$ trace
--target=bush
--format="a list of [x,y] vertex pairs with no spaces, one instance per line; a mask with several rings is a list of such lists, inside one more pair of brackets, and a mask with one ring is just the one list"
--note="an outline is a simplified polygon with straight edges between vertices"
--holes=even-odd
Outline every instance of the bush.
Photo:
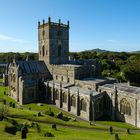
[[15,126],[5,126],[5,132],[15,135],[16,135],[17,129]]
[[55,137],[53,136],[55,135],[50,132],[46,132],[45,134],[44,132],[44,137]]
[[127,132],[127,134],[130,134],[130,129],[128,127]]
[[21,129],[22,130],[20,131],[25,130],[26,133],[28,133],[28,128],[25,124]]
[[52,109],[50,107],[49,110],[45,113],[48,115],[54,117],[54,112],[50,110]]
[[38,117],[43,115],[41,113],[41,112],[38,112]]
[[17,121],[16,121],[13,119],[10,120],[11,124],[16,125],[18,124]]
[[57,128],[56,129],[56,124],[52,124],[52,128],[56,130]]
[[37,122],[36,125],[37,131],[39,134],[41,130],[39,125],[38,124]]
[[57,114],[57,118],[62,119],[63,119],[63,114],[64,113],[60,112]]
[[9,101],[9,105],[11,108],[13,103],[11,101],[10,103]]
[[3,121],[4,117],[3,115],[0,115],[0,121]]
[[119,137],[117,133],[115,135],[115,140],[119,140]]
[[29,110],[31,110],[31,107],[29,107]]
[[31,127],[34,127],[35,123],[33,121],[31,124]]
[[65,116],[63,116],[63,120],[65,121],[69,121],[71,119],[69,117]]
[[15,108],[15,103],[14,104],[13,102],[12,107]]
[[6,105],[6,99],[4,99],[3,102],[4,105]]

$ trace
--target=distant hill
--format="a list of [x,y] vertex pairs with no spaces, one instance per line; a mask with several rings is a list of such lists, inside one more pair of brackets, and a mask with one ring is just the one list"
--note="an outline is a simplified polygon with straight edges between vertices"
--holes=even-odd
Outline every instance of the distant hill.
[[111,51],[99,49],[100,48],[95,48],[97,49],[85,50],[86,51],[95,52],[99,53],[110,52],[111,52]]
[[131,51],[133,52],[129,52],[132,53],[140,53],[140,51]]

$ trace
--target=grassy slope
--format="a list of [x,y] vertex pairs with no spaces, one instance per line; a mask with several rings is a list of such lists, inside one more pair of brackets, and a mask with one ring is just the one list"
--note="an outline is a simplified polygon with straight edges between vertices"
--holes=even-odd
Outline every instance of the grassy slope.
[[[41,132],[39,134],[37,131],[36,126],[32,127],[33,128],[28,128],[29,133],[27,134],[27,138],[30,139],[35,139],[35,140],[40,139],[44,139],[61,140],[95,140],[114,140],[114,135],[115,134],[111,135],[107,132],[102,132],[90,130],[83,130],[67,128],[57,127],[57,130],[52,129],[51,126],[52,125],[44,124],[39,123],[40,128]],[[20,131],[17,131],[16,135],[14,135],[4,132],[4,129],[5,125],[11,125],[10,123],[6,121],[2,121],[0,124],[0,134],[1,140],[9,140],[20,139]],[[121,133],[118,133],[121,140],[133,140],[131,139],[139,140],[140,134],[134,134],[128,135],[125,133],[119,132]],[[46,132],[50,132],[55,135],[54,136],[53,138],[44,138],[44,133]],[[14,119],[19,123],[26,123],[30,124],[30,122],[26,120],[20,119]]]
[[[116,126],[118,129],[121,128],[119,133],[119,137],[123,140],[129,140],[133,139],[138,140],[140,136],[140,134],[135,134],[127,135],[122,128],[127,128],[136,129],[136,128],[130,125],[124,123],[100,121],[96,122],[95,125],[90,126],[88,122],[78,120],[75,122],[71,120],[67,122],[64,121],[56,118],[55,117],[51,117],[47,115],[44,115],[40,117],[36,117],[33,115],[37,115],[37,111],[45,111],[49,110],[49,108],[56,114],[61,111],[60,110],[54,107],[49,105],[39,106],[36,104],[28,104],[28,105],[23,106],[27,108],[22,109],[24,110],[16,108],[8,107],[8,112],[9,116],[13,115],[13,119],[17,121],[18,123],[22,123],[36,121],[38,122],[41,129],[41,133],[37,133],[37,132],[36,128],[29,128],[28,139],[46,139],[43,135],[44,135],[45,132],[51,132],[56,136],[53,138],[47,138],[47,139],[60,140],[79,140],[77,139],[84,140],[108,140],[112,140],[114,139],[114,135],[110,135],[107,131],[110,125],[111,126]],[[0,139],[6,140],[11,139],[20,139],[20,132],[18,131],[16,135],[12,135],[8,133],[4,132],[4,130],[5,126],[10,124],[9,122],[5,121],[1,121],[0,124]],[[7,102],[14,101],[6,95],[4,95],[3,92],[8,90],[4,87],[0,87],[0,98],[5,98]],[[52,129],[51,128],[51,124],[48,123],[56,123],[58,130],[56,131]],[[69,116],[69,114],[65,112],[63,113],[68,116]],[[32,110],[27,109],[31,106]],[[2,103],[0,103],[1,107]],[[59,124],[61,124],[62,125],[57,125]],[[83,128],[85,129],[80,129]]]

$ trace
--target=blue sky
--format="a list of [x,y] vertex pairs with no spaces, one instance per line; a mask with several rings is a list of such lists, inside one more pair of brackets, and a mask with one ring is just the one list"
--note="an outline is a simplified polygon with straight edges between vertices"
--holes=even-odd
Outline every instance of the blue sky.
[[63,23],[67,23],[68,19],[70,22],[70,51],[80,51],[97,48],[115,51],[133,51],[140,50],[140,0],[0,0],[0,52],[7,52],[11,51],[16,52],[26,52],[24,51],[37,52],[38,50],[37,26],[38,20],[42,21],[43,19],[47,20],[49,15],[53,21],[58,22],[59,17]]

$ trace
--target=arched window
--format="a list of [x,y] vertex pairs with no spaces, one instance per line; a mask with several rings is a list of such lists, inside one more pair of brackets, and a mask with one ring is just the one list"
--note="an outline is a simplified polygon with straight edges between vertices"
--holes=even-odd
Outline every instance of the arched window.
[[44,57],[45,53],[45,49],[43,45],[42,50],[42,54]]
[[70,78],[68,76],[67,80],[68,84],[70,82]]
[[57,81],[58,77],[56,74],[56,79]]
[[131,115],[131,107],[129,102],[125,99],[125,98],[121,100],[120,103],[120,112],[127,115]]
[[63,93],[63,102],[66,103],[67,103],[67,94],[65,93]]
[[63,76],[61,76],[61,81],[63,81]]
[[15,74],[13,74],[13,82],[17,81],[16,80]]
[[86,113],[86,107],[87,105],[85,100],[83,99],[80,101],[81,105],[81,110],[85,111]]
[[76,107],[76,99],[74,95],[72,96],[71,97],[71,106]]
[[56,100],[59,100],[59,93],[57,89],[56,88],[54,95]]

